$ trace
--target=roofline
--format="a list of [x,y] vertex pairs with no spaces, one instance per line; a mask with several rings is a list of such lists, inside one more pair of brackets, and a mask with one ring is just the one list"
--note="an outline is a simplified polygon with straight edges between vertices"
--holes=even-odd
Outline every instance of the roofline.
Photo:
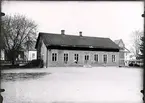
[[126,50],[130,53],[131,53],[130,50],[125,47]]
[[114,52],[119,52],[119,49],[115,48],[94,48],[84,47],[80,47],[66,46],[53,45],[49,45],[48,47],[47,45],[47,49],[54,49],[67,50],[78,50],[91,51],[101,51]]
[[125,47],[125,45],[122,39],[120,39],[119,44],[121,40],[123,44]]
[[117,45],[114,41],[109,38],[107,39],[110,39],[118,48],[119,49],[120,49],[119,45]]
[[55,46],[64,47],[78,47],[91,48],[99,48],[112,49],[121,49],[119,47],[117,48],[108,48],[110,47],[107,48],[103,47],[99,46],[101,47],[97,46],[96,47],[94,46],[89,46],[91,45],[86,46],[80,45],[59,45],[50,44],[46,45],[46,47],[50,46],[55,47]]
[[[52,34],[59,35],[63,35],[60,33],[49,33],[43,32],[39,32],[39,34],[47,34],[54,35]],[[103,38],[106,39],[104,38],[109,39],[112,40],[110,38],[106,37],[101,37],[89,36],[84,36],[82,35],[81,37],[86,37],[99,38]],[[79,37],[81,36],[79,35],[74,35],[66,34],[62,36],[75,36]]]
[[36,50],[27,50],[30,51],[38,51]]
[[[107,49],[120,49],[118,48],[120,47],[109,38],[100,37],[86,36],[81,36],[81,37],[85,37],[96,38],[108,39],[114,43],[115,46],[116,44],[116,47],[119,47],[117,48],[104,48]],[[47,34],[54,35],[52,34],[56,35],[60,35],[62,34],[53,33],[49,33],[39,32],[39,37],[38,35],[37,41],[35,47],[36,50],[37,48],[38,42],[42,33],[43,36],[43,34]],[[82,47],[90,48],[90,45],[86,46],[81,45],[83,46],[73,45],[75,46],[71,45],[65,45],[67,47],[77,47],[84,48]],[[65,35],[67,36],[75,36],[80,37],[79,35],[66,35],[66,34],[64,35],[62,36],[66,36]],[[99,48],[105,49],[102,47],[92,47],[94,48],[98,48],[101,49]],[[47,45],[44,43],[46,47],[51,45],[47,44],[49,45]],[[63,45],[62,45],[63,48],[65,46]],[[56,45],[52,45],[50,46],[54,46]]]
[[[116,44],[118,45],[119,43],[121,41],[119,40],[114,40],[115,44]],[[118,43],[116,43],[116,41],[119,41]]]
[[36,41],[35,48],[36,50],[37,48],[37,46],[40,38],[40,34],[38,34],[38,37]]

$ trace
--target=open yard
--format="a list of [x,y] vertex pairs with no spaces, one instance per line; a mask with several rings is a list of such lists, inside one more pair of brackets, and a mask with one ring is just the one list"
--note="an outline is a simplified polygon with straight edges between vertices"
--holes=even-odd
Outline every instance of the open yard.
[[79,67],[58,67],[60,68],[52,67],[54,68],[34,69],[24,69],[6,70],[2,71],[2,79],[1,86],[6,90],[2,94],[4,98],[4,103],[142,103],[142,97],[143,95],[139,92],[142,88],[142,78],[143,70],[138,68],[127,68],[121,67],[123,68],[115,67],[95,67],[91,68]]

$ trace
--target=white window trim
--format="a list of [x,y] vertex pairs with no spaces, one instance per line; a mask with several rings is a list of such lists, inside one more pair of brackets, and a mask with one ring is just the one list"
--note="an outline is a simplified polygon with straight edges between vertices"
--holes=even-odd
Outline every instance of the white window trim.
[[[90,59],[90,54],[85,54],[84,56],[84,60],[87,61],[91,60]],[[85,60],[85,57],[86,55],[89,56],[88,60]]]
[[[74,56],[74,60],[76,60],[75,57],[78,57],[78,62],[79,60],[79,55],[78,53],[75,53]],[[75,54],[77,54],[78,56],[75,56]]]
[[[74,53],[73,57],[74,59],[74,63],[77,64],[78,64],[79,61],[79,53],[75,53]],[[77,61],[76,57],[78,58],[78,59]],[[76,54],[76,56],[75,55]],[[77,55],[78,55],[78,56],[77,56]]]
[[[93,56],[95,62],[99,62],[99,54],[94,54],[94,58]],[[95,60],[95,55],[98,55],[98,61]]]
[[[53,53],[52,53],[51,54],[51,61],[53,62],[57,62],[58,60],[58,53],[55,52],[54,51]],[[54,54],[56,53],[56,61],[53,61],[52,58],[53,56],[52,55],[54,53]]]
[[99,62],[99,53],[98,55],[98,64]]
[[53,59],[53,53],[51,53],[51,61],[54,62]]
[[58,53],[56,53],[56,61],[55,62],[59,61],[58,60]]
[[[69,53],[65,52],[66,53],[63,53],[63,62],[69,62],[69,57]],[[67,54],[68,54],[68,61],[64,61],[64,54]]]
[[107,60],[106,63],[108,63],[108,56],[107,54],[103,54],[103,64],[104,62],[104,55],[106,55],[107,56]]
[[[114,53],[115,59],[115,61],[111,61],[114,63],[116,62],[116,55]],[[112,59],[113,59],[113,58],[112,57]]]

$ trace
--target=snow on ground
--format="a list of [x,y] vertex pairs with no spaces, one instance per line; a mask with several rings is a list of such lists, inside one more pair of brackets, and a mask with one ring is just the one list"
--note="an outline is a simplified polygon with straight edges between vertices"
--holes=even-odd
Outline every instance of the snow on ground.
[[9,81],[3,80],[1,85],[6,91],[2,93],[2,94],[4,98],[4,103],[69,103],[103,103],[142,103],[142,93],[141,95],[140,91],[142,88],[142,78],[143,70],[138,68],[133,68],[105,67],[95,67],[91,68],[77,67],[50,67],[52,68],[36,69],[23,69],[8,70],[2,71],[3,74],[14,73],[20,74],[21,73],[44,73],[42,72],[48,73],[52,73],[47,75],[41,76],[40,77],[36,79],[36,78],[24,80]]

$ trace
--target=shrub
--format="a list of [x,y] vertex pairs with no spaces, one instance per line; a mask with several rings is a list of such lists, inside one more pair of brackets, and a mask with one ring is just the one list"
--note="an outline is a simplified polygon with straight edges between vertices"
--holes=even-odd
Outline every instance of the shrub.
[[43,68],[44,64],[42,59],[36,59],[38,60],[33,60],[25,65],[20,67],[24,68],[37,68],[35,67]]

